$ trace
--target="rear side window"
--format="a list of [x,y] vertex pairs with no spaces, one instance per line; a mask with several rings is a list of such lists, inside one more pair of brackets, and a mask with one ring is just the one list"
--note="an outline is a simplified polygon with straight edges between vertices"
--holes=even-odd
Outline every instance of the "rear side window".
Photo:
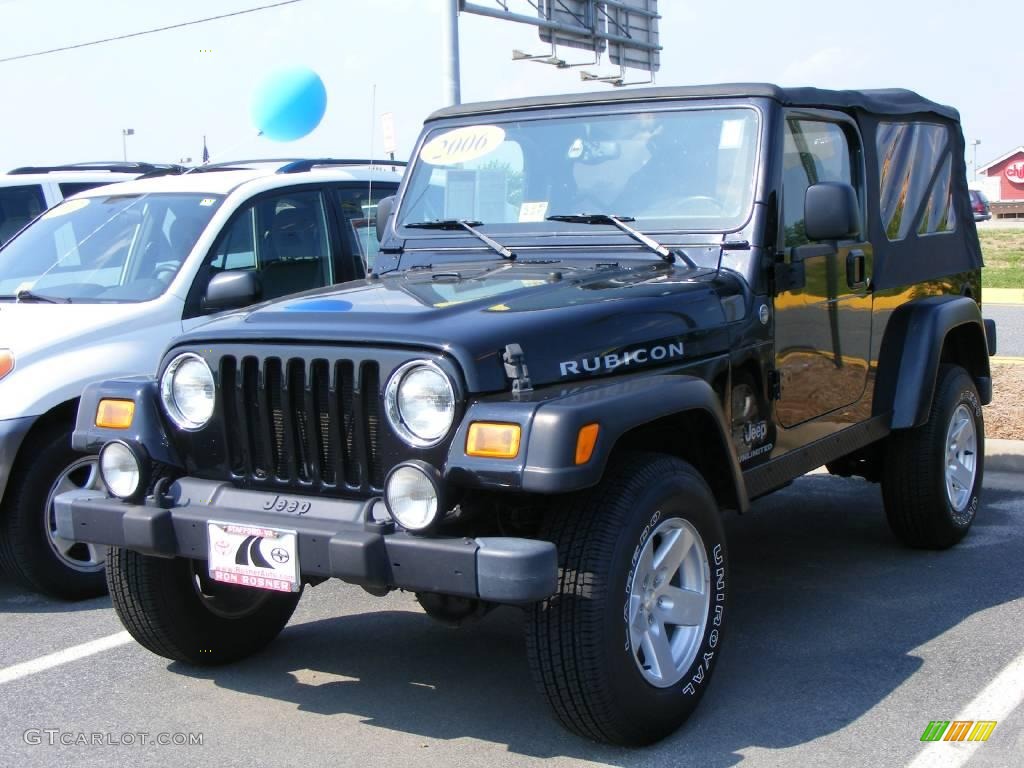
[[357,254],[359,258],[358,272],[360,276],[373,267],[379,250],[379,245],[376,234],[376,209],[380,199],[395,194],[396,188],[392,185],[374,185],[371,198],[365,185],[336,188],[333,192],[334,200],[341,217],[344,238],[347,246],[353,254]]
[[83,191],[91,189],[102,185],[107,182],[67,182],[58,184],[63,198],[66,198]]
[[956,216],[952,201],[952,155],[948,128],[937,124],[914,122],[881,122],[877,132],[880,184],[880,216],[889,241],[903,240],[913,231],[921,236],[954,231],[956,225]]
[[46,209],[45,197],[41,185],[21,185],[23,186],[0,187],[0,245],[6,242],[25,225]]

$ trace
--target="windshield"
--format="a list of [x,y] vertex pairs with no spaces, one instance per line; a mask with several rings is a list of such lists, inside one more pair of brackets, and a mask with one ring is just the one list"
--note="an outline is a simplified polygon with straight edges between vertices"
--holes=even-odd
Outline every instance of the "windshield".
[[[497,121],[454,128],[437,127],[425,137],[398,214],[399,227],[436,220],[461,220],[477,222],[491,234],[585,230],[586,224],[546,221],[547,216],[586,213],[634,217],[637,228],[649,231],[728,231],[742,226],[748,218],[753,199],[758,138],[758,113],[750,108],[736,107]],[[433,236],[422,230],[404,229],[405,237]]]
[[69,200],[45,213],[0,251],[0,299],[12,300],[22,291],[49,298],[76,302],[139,302],[155,298],[164,292],[223,199],[218,195],[177,193],[78,198]]

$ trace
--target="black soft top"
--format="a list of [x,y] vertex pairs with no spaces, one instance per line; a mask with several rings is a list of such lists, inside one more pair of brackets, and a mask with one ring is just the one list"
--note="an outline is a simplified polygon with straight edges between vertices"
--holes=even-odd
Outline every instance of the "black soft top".
[[740,83],[736,84],[661,87],[530,97],[508,100],[472,103],[447,107],[436,111],[427,118],[427,122],[449,117],[588,104],[611,104],[658,100],[687,100],[721,98],[770,98],[786,106],[827,108],[845,110],[854,109],[878,115],[902,115],[930,113],[959,123],[959,112],[954,108],[931,101],[908,89],[827,90],[809,87],[785,88],[765,83]]

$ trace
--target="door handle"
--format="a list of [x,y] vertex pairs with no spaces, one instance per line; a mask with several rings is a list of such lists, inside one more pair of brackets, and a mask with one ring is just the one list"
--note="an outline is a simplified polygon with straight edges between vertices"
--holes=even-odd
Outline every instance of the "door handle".
[[866,257],[863,251],[857,249],[853,249],[848,252],[846,261],[847,283],[850,288],[860,288],[865,287],[867,282],[866,267]]

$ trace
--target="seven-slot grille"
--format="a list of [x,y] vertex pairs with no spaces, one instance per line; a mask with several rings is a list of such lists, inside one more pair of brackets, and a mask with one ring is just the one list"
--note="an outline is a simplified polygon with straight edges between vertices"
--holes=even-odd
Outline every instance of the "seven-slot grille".
[[383,471],[380,455],[380,367],[377,361],[244,355],[220,358],[219,389],[229,461],[233,475],[260,482],[271,480],[290,484],[368,492],[383,486]]

